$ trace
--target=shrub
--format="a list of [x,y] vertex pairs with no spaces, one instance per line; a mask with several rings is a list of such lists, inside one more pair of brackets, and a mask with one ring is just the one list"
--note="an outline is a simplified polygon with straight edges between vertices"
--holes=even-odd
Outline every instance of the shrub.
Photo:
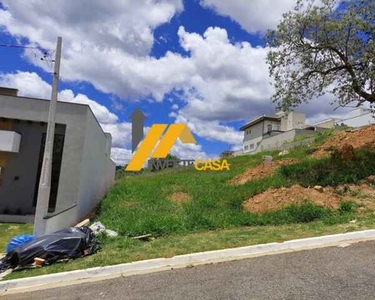
[[316,147],[313,147],[306,149],[305,153],[308,155],[311,155],[317,151],[317,148]]
[[329,185],[334,186],[341,184],[356,182],[375,173],[375,153],[368,151],[363,150],[355,152],[355,158],[353,161],[337,160],[337,157],[331,158],[325,158],[317,160],[312,159],[296,164],[282,166],[279,170],[280,175],[293,183],[298,183],[304,186],[312,186],[316,185],[327,186]]
[[292,205],[286,208],[285,207],[286,212],[290,215],[293,222],[298,223],[306,223],[311,222],[315,220],[320,219],[328,215],[328,210],[322,207],[309,202],[306,202],[300,205]]
[[335,132],[333,129],[329,129],[331,130],[326,130],[318,133],[315,137],[314,142],[317,143],[322,143],[328,139],[329,138],[333,136]]
[[250,225],[277,225],[295,223],[306,223],[325,218],[333,213],[330,210],[323,207],[307,201],[299,205],[293,204],[277,211],[267,212],[261,215],[258,215],[258,218],[252,218],[253,224]]
[[355,209],[357,205],[355,202],[349,201],[345,201],[340,203],[339,212],[344,213],[354,212]]

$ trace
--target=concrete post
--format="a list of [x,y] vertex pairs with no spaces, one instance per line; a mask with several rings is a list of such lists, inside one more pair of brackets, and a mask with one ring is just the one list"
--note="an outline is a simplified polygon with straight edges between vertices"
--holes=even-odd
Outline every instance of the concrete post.
[[46,139],[40,179],[34,225],[34,235],[42,235],[46,233],[46,221],[45,217],[47,216],[48,212],[51,184],[52,162],[55,128],[55,124],[57,101],[59,78],[61,56],[62,38],[58,36],[57,43],[53,79],[52,92],[49,110],[47,129]]

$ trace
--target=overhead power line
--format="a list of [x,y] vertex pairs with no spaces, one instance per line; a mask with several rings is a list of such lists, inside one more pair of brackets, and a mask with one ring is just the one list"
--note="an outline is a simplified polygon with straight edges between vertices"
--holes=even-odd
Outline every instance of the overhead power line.
[[[51,58],[52,54],[56,51],[52,50],[43,50],[42,48],[33,46],[16,45],[8,44],[0,44],[0,47],[5,48],[27,49],[30,49],[34,55],[36,57],[40,56],[40,60],[45,61],[48,67],[51,68],[52,68],[52,63],[56,62]],[[37,50],[40,51],[43,56],[42,57],[33,50]]]
[[0,44],[0,47],[13,48],[31,49],[38,49],[38,50],[41,48],[37,47],[28,46],[16,45],[4,44]]

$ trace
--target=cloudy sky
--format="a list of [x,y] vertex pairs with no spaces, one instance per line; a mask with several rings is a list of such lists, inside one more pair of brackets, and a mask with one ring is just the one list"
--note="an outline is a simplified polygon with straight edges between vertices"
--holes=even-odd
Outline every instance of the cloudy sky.
[[[182,158],[195,158],[214,157],[224,150],[241,146],[243,135],[237,130],[245,122],[260,114],[274,112],[274,105],[269,101],[273,92],[265,59],[268,50],[262,41],[263,35],[268,28],[275,28],[284,12],[293,8],[294,0],[107,0],[53,0],[0,0],[0,44],[22,45],[43,48],[52,59],[57,36],[63,36],[63,49],[59,100],[89,104],[104,129],[113,135],[112,157],[119,164],[125,164],[131,156],[131,142],[129,116],[135,108],[140,107],[147,116],[146,127],[156,123],[187,123],[197,139],[198,145],[185,146],[178,143],[172,151]],[[52,63],[40,59],[43,54],[39,49],[21,49],[0,47],[0,86],[18,87],[20,95],[45,98],[50,98]],[[329,103],[332,99],[326,96],[298,109],[305,112],[311,122],[338,113]]]

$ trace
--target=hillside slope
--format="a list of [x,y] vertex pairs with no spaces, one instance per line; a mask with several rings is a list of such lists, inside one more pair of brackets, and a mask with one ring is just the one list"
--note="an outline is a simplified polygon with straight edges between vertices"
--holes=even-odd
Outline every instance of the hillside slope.
[[[375,154],[373,146],[375,142],[374,125],[357,131],[349,132],[323,133],[317,136],[316,141],[312,145],[291,150],[289,154],[279,157],[277,152],[266,153],[275,157],[273,166],[263,166],[262,157],[265,153],[249,156],[236,157],[228,160],[231,166],[230,171],[197,171],[193,169],[168,170],[154,173],[147,172],[134,176],[126,176],[121,178],[102,203],[98,217],[106,226],[117,231],[123,236],[133,236],[143,234],[167,235],[173,232],[189,232],[197,230],[211,230],[236,226],[276,225],[290,223],[308,222],[318,219],[340,222],[346,222],[354,217],[374,208],[373,181],[369,176],[375,175]],[[335,146],[341,147],[345,144],[353,144],[354,148],[352,160],[340,159],[340,151],[333,152]],[[311,190],[316,184],[327,188],[315,194],[316,190]],[[365,185],[367,192],[362,191]]]

